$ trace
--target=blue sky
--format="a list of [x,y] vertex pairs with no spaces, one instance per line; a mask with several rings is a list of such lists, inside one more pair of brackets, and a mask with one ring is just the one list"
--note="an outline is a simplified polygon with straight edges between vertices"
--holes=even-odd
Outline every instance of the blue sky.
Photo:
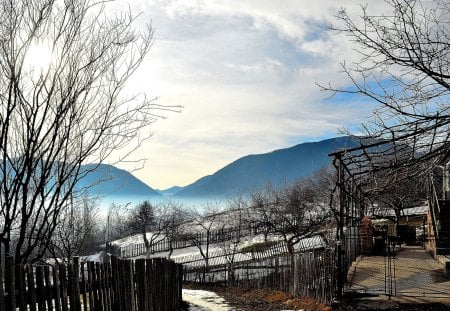
[[[182,113],[166,113],[167,119],[157,121],[152,127],[153,137],[142,145],[128,160],[147,158],[144,167],[132,173],[154,188],[165,188],[176,185],[186,185],[205,175],[211,174],[227,164],[244,155],[262,153],[308,141],[313,141],[335,136],[340,128],[355,128],[369,117],[373,107],[367,101],[342,95],[334,99],[326,99],[330,95],[320,91],[315,82],[346,87],[349,82],[339,73],[341,61],[351,62],[359,57],[346,37],[327,30],[325,26],[335,22],[333,15],[343,6],[350,14],[356,16],[361,12],[358,1],[304,1],[242,0],[238,1],[220,0],[145,0],[128,1],[132,11],[140,14],[136,27],[142,27],[149,21],[155,29],[155,42],[146,60],[130,82],[129,90],[143,92],[152,97],[159,96],[158,103],[164,105],[183,105]],[[376,1],[368,6],[377,12],[383,10],[384,2]],[[127,161],[117,166],[130,170],[141,165]],[[125,0],[121,0],[117,4],[124,6]]]

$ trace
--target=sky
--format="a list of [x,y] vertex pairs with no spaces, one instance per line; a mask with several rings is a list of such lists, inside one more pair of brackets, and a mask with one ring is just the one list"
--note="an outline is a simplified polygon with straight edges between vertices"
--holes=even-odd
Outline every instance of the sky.
[[[173,186],[184,186],[214,172],[245,155],[264,153],[306,142],[335,137],[342,128],[355,129],[370,116],[373,106],[365,100],[341,95],[330,99],[331,94],[321,91],[317,83],[346,87],[350,83],[340,71],[340,62],[350,63],[358,58],[353,45],[344,35],[328,30],[328,25],[336,23],[335,14],[343,7],[354,17],[361,13],[360,1],[302,0],[289,1],[259,0],[129,0],[128,5],[135,14],[140,14],[136,21],[137,29],[150,22],[154,30],[155,41],[143,64],[130,81],[129,88],[158,98],[157,103],[163,105],[183,105],[180,113],[164,113],[165,118],[151,125],[153,136],[136,150],[128,160],[116,166],[131,171],[137,177],[154,188],[163,189]],[[384,10],[384,1],[372,1],[368,7],[376,11]],[[133,160],[146,158],[144,165]],[[118,5],[125,5],[127,0],[119,0]]]

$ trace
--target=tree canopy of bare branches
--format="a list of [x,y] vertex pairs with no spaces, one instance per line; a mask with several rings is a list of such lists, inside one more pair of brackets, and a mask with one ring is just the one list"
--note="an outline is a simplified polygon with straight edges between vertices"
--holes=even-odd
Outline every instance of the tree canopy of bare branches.
[[[83,162],[101,163],[115,150],[130,148],[130,143],[136,146],[148,137],[141,130],[157,119],[156,109],[164,109],[142,95],[128,95],[123,91],[126,83],[144,59],[153,43],[153,30],[150,25],[143,33],[134,29],[135,18],[130,12],[112,16],[104,11],[109,1],[76,0],[72,1],[38,0],[20,0],[16,1],[0,1],[0,110],[0,213],[1,217],[0,240],[6,253],[15,257],[16,262],[29,262],[39,260],[45,254],[57,224],[61,210],[67,206],[67,201],[74,196],[74,185],[89,172],[82,169]],[[51,57],[47,66],[35,65],[38,56],[32,54],[36,46],[47,49]]]
[[325,225],[330,216],[328,201],[332,191],[330,185],[326,185],[325,179],[329,176],[322,171],[311,177],[299,180],[294,183],[277,188],[270,186],[263,190],[255,191],[252,195],[252,211],[255,215],[256,222],[262,227],[266,240],[268,234],[278,234],[282,236],[286,243],[290,246],[298,242],[303,238],[309,237],[319,232]]
[[70,263],[74,256],[78,256],[87,255],[94,250],[95,247],[102,243],[99,226],[95,220],[98,211],[93,201],[86,197],[75,200],[70,200],[67,207],[62,210],[59,216],[58,224],[55,229],[49,249],[51,256],[58,260],[61,259]]
[[339,22],[333,29],[346,34],[361,57],[351,63],[342,63],[343,73],[349,78],[351,87],[337,88],[331,86],[321,87],[326,90],[361,95],[378,103],[380,107],[374,111],[372,120],[362,126],[363,134],[371,139],[362,141],[360,147],[343,154],[342,159],[355,175],[385,169],[401,170],[405,167],[416,166],[415,173],[427,171],[450,155],[450,106],[448,101],[450,93],[450,9],[448,1],[388,0],[390,13],[378,15],[370,13],[370,4],[362,7],[362,14],[360,18],[352,18],[343,8],[337,15]]

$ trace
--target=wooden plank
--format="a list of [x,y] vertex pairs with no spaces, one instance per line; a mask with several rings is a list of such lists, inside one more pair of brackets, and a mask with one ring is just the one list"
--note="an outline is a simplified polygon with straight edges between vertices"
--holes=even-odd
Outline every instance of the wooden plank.
[[147,294],[146,294],[148,309],[149,311],[153,311],[154,310],[153,303],[154,299],[153,298],[155,289],[153,286],[152,280],[153,260],[151,259],[147,259],[146,262],[146,268],[145,272],[146,280]]
[[59,265],[59,277],[60,281],[61,297],[61,302],[62,310],[64,311],[68,311],[68,294],[67,290],[68,284],[66,267],[64,264],[60,264],[62,265]]
[[105,279],[105,285],[107,302],[106,302],[108,310],[112,310],[112,289],[111,285],[112,279],[111,271],[111,267],[110,263],[104,263]]
[[113,280],[113,272],[111,262],[109,262],[107,266],[108,268],[108,273],[109,277],[108,280],[108,284],[110,293],[109,300],[110,298],[111,311],[115,310],[114,309],[113,296],[114,298]]
[[162,294],[162,300],[163,310],[167,310],[169,309],[168,300],[168,275],[169,271],[168,270],[168,261],[164,260],[162,260],[162,270],[163,268],[162,275],[163,284],[162,289],[163,287]]
[[61,299],[60,284],[58,267],[57,265],[52,267],[53,287],[53,294],[55,301],[55,305],[54,310],[57,311],[61,311]]
[[15,267],[15,271],[16,287],[18,295],[17,296],[17,307],[18,307],[20,311],[26,311],[28,310],[27,306],[26,291],[24,266],[22,265],[16,265]]
[[183,268],[182,264],[176,264],[178,265],[179,275],[178,292],[178,298],[179,308],[181,308],[182,298],[182,291],[183,273]]
[[33,271],[33,267],[31,265],[27,265],[26,267],[27,281],[28,293],[29,293],[28,297],[29,301],[29,307],[30,311],[36,311],[36,295],[35,280]]
[[14,261],[12,257],[6,257],[5,260],[5,293],[7,294],[6,305],[6,309],[9,310],[14,310],[16,309],[15,288],[15,280]]
[[126,265],[126,260],[121,260],[120,263],[120,268],[119,270],[121,274],[121,285],[122,283],[121,290],[121,297],[123,297],[123,299],[121,299],[123,311],[130,311],[130,306],[129,287],[127,284],[127,280],[129,279],[128,275],[128,271]]
[[103,290],[101,287],[101,280],[100,263],[96,262],[95,265],[95,284],[97,292],[97,299],[98,297],[97,303],[96,310],[103,310],[104,306],[103,301]]
[[88,305],[89,303],[87,299],[87,288],[85,272],[85,263],[83,262],[82,261],[80,266],[81,280],[81,288],[80,290],[82,294],[83,304],[83,309],[84,311],[88,311]]
[[136,281],[136,286],[137,306],[138,310],[147,311],[148,308],[146,304],[146,297],[145,299],[146,292],[145,271],[145,259],[138,259],[135,261]]
[[124,260],[118,260],[118,265],[117,269],[118,275],[118,280],[119,284],[118,289],[118,296],[120,297],[119,301],[120,309],[123,311],[127,311],[127,305],[126,297],[125,293],[126,293],[125,279]]
[[92,262],[88,262],[87,265],[88,284],[89,302],[89,310],[95,310],[95,296],[93,286],[93,264]]
[[74,273],[74,268],[72,263],[69,263],[67,266],[67,281],[68,279],[67,286],[67,292],[69,300],[70,308],[71,311],[74,310],[75,306],[75,290],[73,277]]
[[161,302],[164,294],[164,289],[163,287],[164,281],[162,277],[163,270],[162,263],[162,259],[160,258],[156,258],[155,261],[155,273],[154,277],[156,280],[157,287],[156,294],[157,292],[156,299],[156,308],[155,310],[159,311],[163,310],[164,307]]
[[46,311],[46,307],[45,302],[46,304],[45,296],[45,292],[44,275],[43,267],[41,266],[37,266],[35,271],[36,275],[36,287],[38,310],[41,311]]
[[53,289],[50,279],[50,272],[48,264],[47,266],[44,266],[44,270],[45,290],[45,296],[47,308],[47,310],[53,310],[53,297],[52,293]]
[[108,298],[108,290],[106,286],[106,278],[105,263],[101,263],[99,264],[100,270],[99,269],[100,274],[100,278],[101,280],[100,285],[102,289],[103,303],[104,309],[107,310],[111,310],[109,309]]
[[[80,288],[79,283],[80,285],[79,272],[79,258],[74,256],[73,261],[73,272],[72,270],[73,275],[72,275],[74,302],[74,308],[73,310],[77,311],[81,311],[81,305],[80,298],[81,300]],[[71,307],[72,309],[72,304]]]
[[0,311],[5,311],[5,294],[3,285],[4,283],[4,275],[3,268],[0,264]]
[[111,266],[112,282],[111,286],[112,290],[112,298],[111,296],[112,302],[112,311],[121,311],[121,305],[119,299],[119,274],[118,259],[116,256],[112,256],[111,259]]
[[123,266],[124,278],[124,284],[125,294],[124,296],[127,304],[126,309],[126,311],[135,311],[133,310],[132,299],[132,293],[130,284],[131,276],[131,272],[129,266],[129,260],[128,260],[121,262],[123,263],[122,268]]

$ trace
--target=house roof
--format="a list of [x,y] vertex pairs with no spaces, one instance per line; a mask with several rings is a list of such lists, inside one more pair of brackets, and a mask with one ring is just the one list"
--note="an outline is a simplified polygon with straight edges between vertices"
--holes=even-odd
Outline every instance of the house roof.
[[[428,211],[428,206],[426,205],[420,205],[422,206],[418,206],[410,208],[403,209],[401,213],[401,217],[404,217],[409,216],[407,217],[416,216],[423,216],[427,215]],[[395,214],[393,209],[385,208],[374,206],[369,216],[382,217],[395,217]]]

